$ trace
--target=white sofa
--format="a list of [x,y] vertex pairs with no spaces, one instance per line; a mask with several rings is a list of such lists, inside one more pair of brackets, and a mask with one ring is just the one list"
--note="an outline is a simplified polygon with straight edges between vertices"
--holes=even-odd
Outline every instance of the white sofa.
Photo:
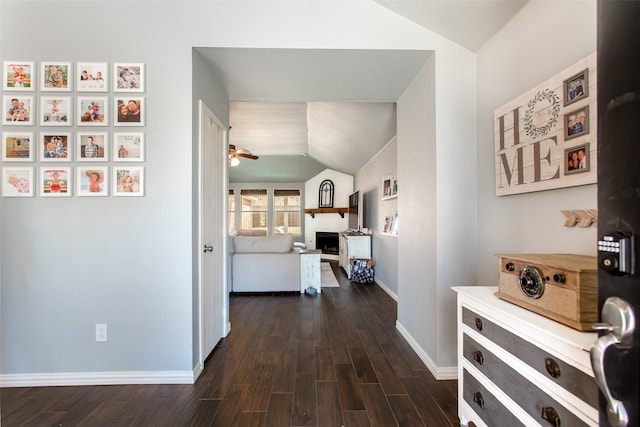
[[229,253],[231,268],[230,274],[231,284],[230,288],[232,292],[263,292],[300,291],[300,249],[294,246],[294,239],[292,234],[282,234],[267,236],[230,236]]

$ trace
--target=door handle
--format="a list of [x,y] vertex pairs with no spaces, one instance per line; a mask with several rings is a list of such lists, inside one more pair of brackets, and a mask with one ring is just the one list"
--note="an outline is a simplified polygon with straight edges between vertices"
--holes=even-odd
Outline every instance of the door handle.
[[213,246],[209,245],[204,245],[204,250],[203,248],[204,253],[208,252],[212,252],[213,250]]
[[623,402],[614,398],[607,383],[604,368],[604,360],[606,352],[612,345],[621,350],[631,348],[633,344],[633,333],[635,329],[635,318],[633,310],[629,303],[617,297],[610,297],[605,302],[602,309],[602,323],[593,324],[594,330],[607,332],[599,338],[590,349],[590,357],[595,379],[607,402],[607,414],[609,422],[615,427],[626,427],[629,422],[628,414]]

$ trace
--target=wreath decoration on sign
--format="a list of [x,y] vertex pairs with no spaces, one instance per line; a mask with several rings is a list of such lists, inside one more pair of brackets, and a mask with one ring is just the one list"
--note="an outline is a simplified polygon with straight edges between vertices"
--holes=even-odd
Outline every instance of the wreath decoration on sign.
[[[560,110],[559,96],[553,91],[549,89],[538,92],[527,104],[528,107],[524,116],[524,125],[525,133],[531,137],[536,138],[547,135],[557,123]],[[541,125],[535,125],[533,122],[533,115],[536,104],[543,101],[547,101],[552,106],[551,116],[547,122]]]

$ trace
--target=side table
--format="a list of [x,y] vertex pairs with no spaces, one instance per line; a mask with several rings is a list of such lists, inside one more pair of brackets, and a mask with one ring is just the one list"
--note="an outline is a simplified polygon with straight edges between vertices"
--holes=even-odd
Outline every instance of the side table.
[[303,294],[308,287],[312,287],[316,289],[317,293],[321,293],[321,271],[320,266],[322,250],[300,250],[300,268],[301,278],[300,282],[301,286],[300,292]]

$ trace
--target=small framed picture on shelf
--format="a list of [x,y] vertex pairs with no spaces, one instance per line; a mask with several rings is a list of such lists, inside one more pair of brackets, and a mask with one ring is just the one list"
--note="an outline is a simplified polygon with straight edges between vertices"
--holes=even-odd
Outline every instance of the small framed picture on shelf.
[[78,62],[76,68],[76,87],[78,92],[107,92],[109,87],[108,84],[108,64],[105,62]]
[[98,167],[76,167],[76,183],[77,187],[76,194],[78,196],[86,196],[93,197],[108,196],[108,167],[104,166]]
[[383,233],[388,233],[390,232],[391,218],[393,217],[389,216],[385,216],[384,220],[383,229]]
[[40,132],[40,160],[49,162],[67,162],[71,161],[71,140],[70,133],[48,132]]
[[108,126],[108,102],[106,97],[79,96],[77,100],[77,109],[76,113],[77,117],[76,125],[87,126]]
[[398,233],[398,214],[394,214],[391,219],[390,228],[389,233],[392,234],[397,235]]
[[2,167],[2,197],[31,197],[35,194],[33,192],[34,176],[33,167]]
[[389,175],[387,176],[383,176],[382,181],[382,197],[390,197],[392,194],[392,190],[393,176]]
[[119,126],[144,126],[144,115],[145,111],[144,102],[144,97],[115,97],[113,102],[114,106],[114,125]]
[[10,95],[5,95],[3,98],[3,103],[2,107],[3,115],[2,125],[33,125],[34,123],[33,115],[35,114],[34,101],[34,96]]
[[71,91],[72,83],[72,72],[71,63],[67,62],[62,62],[48,61],[46,62],[42,62],[40,68],[40,87],[41,91]]
[[397,179],[393,179],[391,193],[392,196],[397,196],[398,188],[398,183]]
[[77,161],[107,161],[109,152],[108,147],[108,133],[104,132],[100,133],[96,132],[78,132],[76,140],[76,157]]
[[3,80],[2,89],[13,91],[34,91],[34,79],[35,73],[34,62],[20,61],[3,61]]
[[122,132],[122,133],[113,133],[113,162],[143,162],[144,160],[145,145],[144,138],[144,133],[133,133]]
[[2,133],[2,161],[21,162],[30,162],[34,160],[33,146],[34,148],[33,139],[33,132],[14,132],[8,131]]
[[40,124],[42,126],[70,126],[72,121],[72,109],[71,100],[72,98],[68,96],[55,96],[49,97],[42,96],[40,99],[40,106],[39,110]]
[[112,187],[114,196],[144,196],[144,167],[113,167],[113,178]]
[[114,83],[113,92],[144,92],[145,83],[144,64],[140,63],[113,63],[113,72],[112,76]]
[[39,179],[40,195],[47,197],[67,197],[72,194],[71,187],[71,167],[41,167],[40,170]]

